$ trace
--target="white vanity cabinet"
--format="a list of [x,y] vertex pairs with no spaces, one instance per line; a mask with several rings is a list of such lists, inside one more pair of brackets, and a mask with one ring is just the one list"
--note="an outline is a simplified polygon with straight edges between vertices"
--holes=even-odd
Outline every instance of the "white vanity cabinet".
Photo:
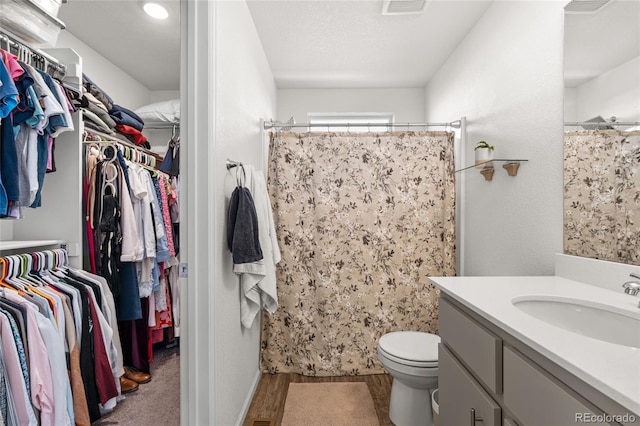
[[547,360],[502,329],[486,320],[445,293],[441,292],[439,311],[439,324],[441,340],[439,352],[439,413],[442,425],[471,426],[559,426],[586,423],[594,425],[640,424],[630,423],[604,422],[604,411],[601,407],[615,415],[621,412],[611,400]]

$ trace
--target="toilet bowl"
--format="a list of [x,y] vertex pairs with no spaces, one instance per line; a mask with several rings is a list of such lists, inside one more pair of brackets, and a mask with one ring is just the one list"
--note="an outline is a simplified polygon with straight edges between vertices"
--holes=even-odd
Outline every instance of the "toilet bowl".
[[390,420],[397,426],[433,426],[431,399],[431,392],[438,387],[438,344],[441,338],[434,334],[412,331],[399,331],[389,333],[382,336],[378,343],[377,352],[379,360],[393,378],[389,411]]

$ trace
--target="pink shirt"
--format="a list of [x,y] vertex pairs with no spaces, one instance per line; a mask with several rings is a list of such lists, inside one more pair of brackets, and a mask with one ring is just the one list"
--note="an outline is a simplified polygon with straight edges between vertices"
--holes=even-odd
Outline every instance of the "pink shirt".
[[15,81],[26,71],[22,68],[17,61],[17,56],[14,55],[4,50],[0,49],[0,55],[12,79]]

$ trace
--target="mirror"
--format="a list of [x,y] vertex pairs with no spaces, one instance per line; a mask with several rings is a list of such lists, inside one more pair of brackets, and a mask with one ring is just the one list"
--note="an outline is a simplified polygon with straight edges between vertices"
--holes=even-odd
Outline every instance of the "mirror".
[[591,1],[573,0],[565,6],[564,61],[565,100],[564,111],[565,130],[564,139],[564,253],[568,254],[636,265],[640,265],[640,91],[640,1],[608,0]]

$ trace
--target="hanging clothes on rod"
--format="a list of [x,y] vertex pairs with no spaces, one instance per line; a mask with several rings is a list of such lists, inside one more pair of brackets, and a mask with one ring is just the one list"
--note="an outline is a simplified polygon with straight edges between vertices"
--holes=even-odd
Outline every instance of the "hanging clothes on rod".
[[114,299],[104,279],[89,272],[70,268],[66,250],[57,249],[9,256],[0,258],[0,328],[2,335],[2,350],[0,364],[9,367],[4,385],[8,392],[0,392],[3,419],[15,420],[14,424],[89,425],[114,408],[121,393],[118,379],[123,373],[119,333],[115,317]]
[[158,162],[164,160],[161,156],[154,152],[117,137],[116,135],[109,135],[92,129],[90,130],[85,130],[83,134],[83,142],[90,144],[93,142],[99,142],[109,143],[117,146],[119,150],[121,150],[124,157],[129,160],[134,162],[143,164],[154,168],[157,166]]
[[61,80],[66,76],[67,71],[65,65],[60,63],[50,55],[38,49],[29,46],[21,41],[16,37],[0,29],[0,48],[17,56],[19,60],[28,63],[41,70],[49,74],[54,78]]
[[159,169],[171,176],[178,176],[180,169],[180,141],[179,126],[174,124],[172,127],[172,133],[171,138],[168,143],[167,150],[161,164],[160,163]]
[[179,301],[177,246],[174,236],[174,221],[170,207],[177,204],[176,178],[154,168],[156,157],[147,150],[93,130],[87,130],[84,135],[85,157],[84,191],[85,233],[85,245],[88,255],[84,262],[86,268],[106,278],[114,295],[116,307],[116,314],[120,327],[125,365],[138,372],[150,375],[150,363],[153,358],[152,343],[163,341],[168,342],[179,336]]
[[5,41],[7,50],[0,48],[0,204],[0,218],[22,218],[24,207],[38,208],[42,205],[41,196],[44,184],[45,174],[56,170],[54,157],[55,139],[63,133],[74,130],[71,114],[74,112],[67,91],[55,77],[60,77],[60,68],[45,54],[35,51],[3,34],[0,41]]

